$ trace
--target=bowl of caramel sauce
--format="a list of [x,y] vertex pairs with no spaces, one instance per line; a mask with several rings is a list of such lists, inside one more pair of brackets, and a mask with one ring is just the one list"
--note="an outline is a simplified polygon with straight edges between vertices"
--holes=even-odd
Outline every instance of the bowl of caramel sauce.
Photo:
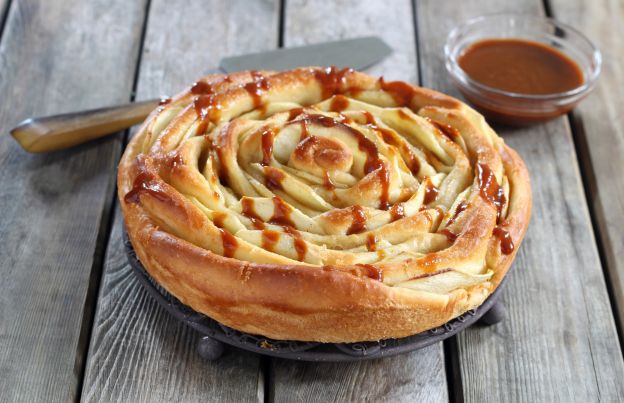
[[600,51],[583,34],[571,27],[549,18],[524,15],[497,14],[474,18],[454,28],[448,36],[444,51],[446,67],[456,85],[465,98],[490,120],[511,125],[528,125],[547,121],[568,112],[591,91],[600,73],[602,60]]

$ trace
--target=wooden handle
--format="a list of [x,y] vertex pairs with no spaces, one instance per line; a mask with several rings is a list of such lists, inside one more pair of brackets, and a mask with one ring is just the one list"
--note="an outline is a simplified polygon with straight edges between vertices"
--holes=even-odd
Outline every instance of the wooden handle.
[[11,130],[11,134],[20,145],[27,151],[37,153],[60,150],[90,141],[119,131],[141,122],[146,118],[148,114],[158,106],[159,100],[151,100],[123,105],[39,118],[33,118],[25,120]]

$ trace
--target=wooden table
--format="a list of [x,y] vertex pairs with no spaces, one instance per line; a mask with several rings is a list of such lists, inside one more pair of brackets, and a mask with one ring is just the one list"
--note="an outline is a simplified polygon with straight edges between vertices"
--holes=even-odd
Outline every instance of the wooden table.
[[[624,2],[583,0],[343,1],[97,0],[0,0],[0,126],[4,134],[0,140],[0,401],[234,401],[510,401],[624,401],[624,364],[621,347],[624,318],[624,31]],[[406,80],[456,95],[443,66],[443,44],[450,28],[470,16],[501,11],[554,16],[579,28],[598,43],[604,55],[604,70],[596,91],[573,113],[549,123],[524,129],[497,128],[506,141],[522,154],[531,172],[534,196],[532,221],[503,297],[509,312],[505,321],[490,328],[474,327],[445,342],[395,358],[348,364],[314,364],[271,359],[233,350],[216,362],[203,361],[195,351],[198,334],[175,321],[149,297],[127,265],[121,242],[121,219],[115,195],[115,168],[128,136],[128,132],[67,151],[44,155],[25,154],[6,133],[23,118],[102,106],[173,93],[217,66],[223,56],[370,34],[380,35],[395,49],[392,56],[368,71],[372,74]]]

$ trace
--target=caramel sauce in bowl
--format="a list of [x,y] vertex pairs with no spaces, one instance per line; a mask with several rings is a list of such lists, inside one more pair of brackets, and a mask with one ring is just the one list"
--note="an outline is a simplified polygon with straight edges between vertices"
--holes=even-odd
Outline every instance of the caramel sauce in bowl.
[[517,126],[533,124],[549,120],[568,112],[591,91],[600,73],[602,58],[599,50],[583,35],[571,27],[549,18],[520,15],[499,14],[474,18],[450,31],[445,48],[446,67],[458,89],[474,106],[490,120]]

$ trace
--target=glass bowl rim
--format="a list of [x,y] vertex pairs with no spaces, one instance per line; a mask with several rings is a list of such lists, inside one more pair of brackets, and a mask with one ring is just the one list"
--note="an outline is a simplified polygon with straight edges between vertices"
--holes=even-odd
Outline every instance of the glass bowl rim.
[[[553,100],[572,97],[587,92],[592,88],[601,72],[602,62],[602,54],[595,44],[586,36],[578,30],[571,26],[549,17],[536,16],[528,14],[506,13],[494,13],[479,16],[468,19],[453,28],[448,35],[444,48],[445,59],[445,64],[447,71],[465,87],[474,87],[478,89],[499,95],[512,98],[528,100]],[[571,32],[588,45],[591,52],[591,61],[595,64],[594,68],[588,70],[579,66],[587,76],[587,78],[582,85],[567,91],[549,94],[525,94],[498,89],[481,83],[471,78],[459,65],[457,61],[452,55],[451,44],[455,41],[460,33],[470,27],[494,19],[515,19],[532,20],[540,22],[545,22],[555,27]],[[564,51],[560,51],[569,57],[571,57]]]

